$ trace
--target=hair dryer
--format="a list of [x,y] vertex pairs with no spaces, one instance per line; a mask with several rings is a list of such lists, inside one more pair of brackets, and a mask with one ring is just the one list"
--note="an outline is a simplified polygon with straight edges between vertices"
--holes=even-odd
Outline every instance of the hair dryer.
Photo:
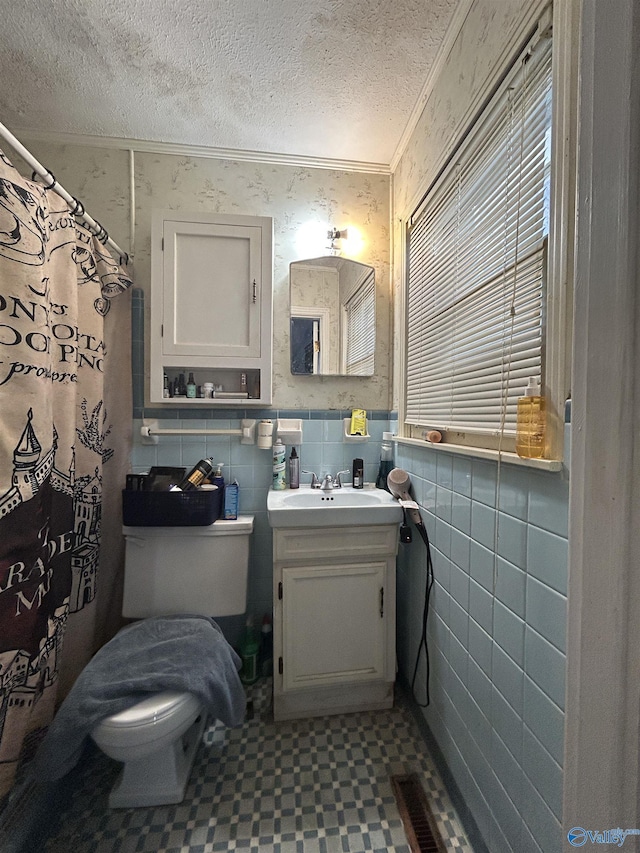
[[418,526],[422,525],[422,520],[420,514],[418,504],[411,497],[409,491],[411,483],[409,474],[403,469],[395,468],[388,474],[387,481],[387,486],[391,494],[398,499],[403,509],[409,510],[413,522]]

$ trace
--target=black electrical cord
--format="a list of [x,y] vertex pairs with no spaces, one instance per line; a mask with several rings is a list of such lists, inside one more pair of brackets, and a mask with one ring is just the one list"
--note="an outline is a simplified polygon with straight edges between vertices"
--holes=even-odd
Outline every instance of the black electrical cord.
[[[421,517],[419,523],[414,521],[416,527],[426,547],[427,561],[427,568],[425,590],[425,596],[422,623],[422,631],[420,643],[417,651],[415,665],[411,685],[412,694],[419,707],[428,707],[430,703],[430,692],[429,688],[430,674],[430,663],[427,636],[427,632],[429,605],[431,592],[434,582],[434,573],[429,539],[427,531]],[[426,672],[426,703],[419,702],[415,693],[415,684],[417,675],[421,652],[424,645]]]

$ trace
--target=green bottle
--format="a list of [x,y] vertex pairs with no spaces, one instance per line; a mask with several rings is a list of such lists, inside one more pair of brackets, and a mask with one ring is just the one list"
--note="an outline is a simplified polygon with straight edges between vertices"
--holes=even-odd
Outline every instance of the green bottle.
[[243,684],[248,685],[254,684],[258,679],[258,658],[260,645],[258,634],[253,625],[252,617],[249,617],[241,638],[239,648],[239,652],[242,662],[242,666],[240,672],[240,678]]

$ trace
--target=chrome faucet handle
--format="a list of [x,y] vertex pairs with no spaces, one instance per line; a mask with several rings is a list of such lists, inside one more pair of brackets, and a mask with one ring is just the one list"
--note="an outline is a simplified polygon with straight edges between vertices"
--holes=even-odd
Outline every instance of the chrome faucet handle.
[[337,473],[334,480],[334,488],[342,488],[341,475],[346,474],[350,474],[350,469],[346,469],[338,472]]
[[323,491],[330,491],[334,489],[334,480],[331,474],[327,473],[324,478],[320,487]]
[[320,484],[318,480],[317,476],[314,472],[302,469],[302,473],[306,474],[310,474],[312,478],[310,486],[313,489],[320,488]]

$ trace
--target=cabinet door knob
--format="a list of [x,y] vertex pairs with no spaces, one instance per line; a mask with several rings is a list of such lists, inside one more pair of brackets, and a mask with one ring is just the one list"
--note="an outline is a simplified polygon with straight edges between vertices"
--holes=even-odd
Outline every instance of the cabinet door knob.
[[252,291],[252,302],[255,304],[257,300],[257,284],[255,279],[253,280]]

